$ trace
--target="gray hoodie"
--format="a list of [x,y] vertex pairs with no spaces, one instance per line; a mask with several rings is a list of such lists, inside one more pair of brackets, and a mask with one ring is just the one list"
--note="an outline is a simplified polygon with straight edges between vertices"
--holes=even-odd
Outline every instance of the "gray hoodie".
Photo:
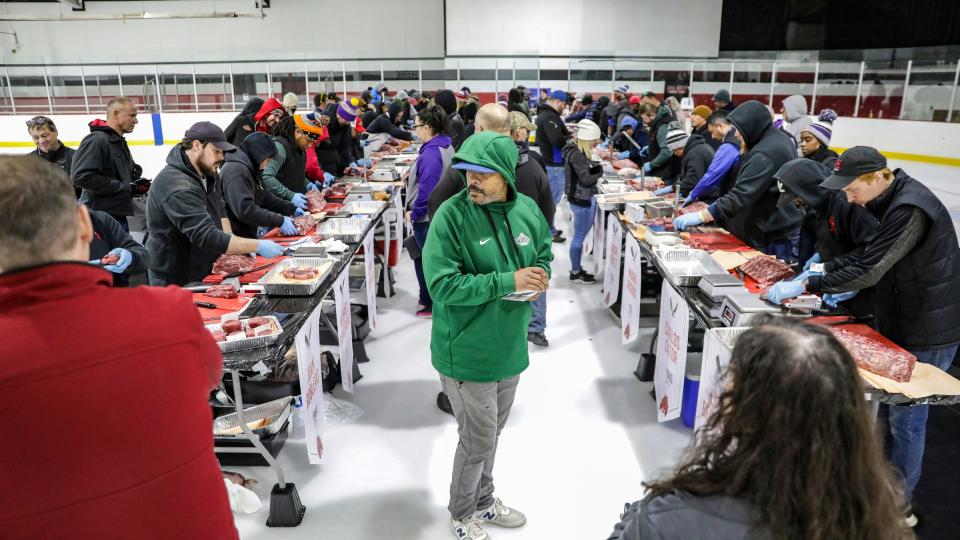
[[784,99],[783,104],[783,117],[784,123],[783,128],[796,142],[799,146],[801,132],[809,127],[812,122],[808,115],[808,108],[806,100],[802,95],[792,95]]
[[772,540],[769,531],[761,527],[756,527],[759,514],[746,503],[730,497],[722,496],[697,497],[685,492],[677,492],[656,496],[651,495],[634,503],[625,511],[621,522],[616,525],[608,540],[684,540],[709,538],[715,540],[737,540],[748,538],[759,540]]

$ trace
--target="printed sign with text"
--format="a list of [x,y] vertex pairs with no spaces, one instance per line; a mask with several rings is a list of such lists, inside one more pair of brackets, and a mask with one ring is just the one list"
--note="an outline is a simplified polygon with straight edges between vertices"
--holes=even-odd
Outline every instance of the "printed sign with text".
[[661,303],[654,378],[656,401],[658,412],[658,421],[662,422],[678,418],[681,412],[683,386],[685,373],[689,324],[689,307],[686,302],[667,280],[664,280],[661,296]]

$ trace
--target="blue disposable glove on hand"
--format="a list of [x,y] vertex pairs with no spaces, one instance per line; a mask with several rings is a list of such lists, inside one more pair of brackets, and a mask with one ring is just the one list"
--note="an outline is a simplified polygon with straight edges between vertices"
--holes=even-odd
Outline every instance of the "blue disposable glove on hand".
[[817,251],[811,258],[807,260],[803,267],[803,271],[807,271],[812,264],[821,263],[821,255]]
[[331,184],[335,181],[336,177],[330,173],[329,172],[325,172],[323,176],[323,182],[325,187],[329,186]]
[[369,143],[366,139],[360,139],[359,142],[360,147],[362,148],[366,147]]
[[365,157],[358,161],[357,163],[359,163],[362,167],[369,168],[372,166],[372,162],[371,158],[367,157]]
[[672,193],[674,189],[673,186],[666,186],[655,191],[653,195],[660,196]]
[[802,281],[785,280],[777,283],[770,287],[766,294],[768,300],[776,304],[782,304],[784,300],[790,299],[802,295],[805,291],[805,287]]
[[269,240],[258,240],[257,254],[265,258],[271,259],[280,256],[285,250],[285,248],[274,242]]
[[104,266],[104,269],[113,273],[123,273],[130,265],[133,261],[133,256],[131,252],[123,248],[115,248],[108,253],[108,255],[118,255],[121,259],[115,264]]
[[289,217],[284,217],[283,222],[280,228],[280,231],[283,236],[295,236],[297,232],[296,228],[293,223],[293,220]]
[[645,146],[639,151],[639,155],[644,159],[648,157],[649,151],[649,146]]
[[837,307],[839,303],[850,299],[856,296],[859,291],[851,291],[846,293],[832,294],[823,294],[823,302],[832,307]]
[[610,143],[609,140],[603,142],[598,145],[598,148],[603,149],[604,149],[608,148]]
[[295,193],[291,199],[291,202],[297,207],[303,209],[307,209],[307,203],[306,199],[304,195],[299,193]]
[[700,225],[704,222],[700,212],[694,212],[678,216],[674,221],[674,226],[677,230],[682,231],[690,227]]
[[356,161],[352,161],[354,162],[349,163],[348,167],[353,168],[359,168],[359,167]]
[[650,162],[646,162],[648,163],[644,163],[643,168],[644,172],[648,174],[651,172],[652,168]]
[[791,279],[791,281],[803,282],[805,280],[814,275],[823,275],[823,272],[816,272],[809,270],[807,270]]
[[299,208],[296,208],[294,212],[294,217],[299,217],[305,215],[306,212],[303,210]]
[[307,181],[306,186],[307,191],[313,191],[318,189],[316,185],[312,182]]
[[406,125],[411,128],[415,125],[415,124],[414,120],[411,119],[406,122]]
[[622,152],[617,153],[618,159],[626,159],[629,157],[630,153],[629,151],[622,151]]

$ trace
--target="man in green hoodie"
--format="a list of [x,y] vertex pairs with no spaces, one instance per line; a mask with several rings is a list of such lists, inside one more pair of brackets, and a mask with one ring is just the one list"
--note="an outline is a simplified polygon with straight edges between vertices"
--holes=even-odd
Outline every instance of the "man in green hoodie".
[[467,188],[442,204],[434,216],[422,257],[426,282],[434,302],[431,345],[432,363],[440,374],[444,392],[449,397],[458,426],[460,439],[455,457],[450,499],[451,529],[459,540],[487,540],[484,523],[516,528],[527,522],[524,515],[495,499],[492,472],[498,440],[514,400],[519,376],[528,366],[527,330],[531,312],[530,303],[503,298],[514,293],[527,293],[525,300],[534,300],[547,289],[550,274],[552,237],[548,223],[534,201],[515,190],[516,147],[509,137],[486,130],[467,139],[453,158],[454,168],[464,171]]

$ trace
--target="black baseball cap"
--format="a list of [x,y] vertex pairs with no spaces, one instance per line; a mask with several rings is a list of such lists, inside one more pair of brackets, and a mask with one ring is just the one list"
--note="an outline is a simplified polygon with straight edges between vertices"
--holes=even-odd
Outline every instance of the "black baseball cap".
[[194,124],[185,132],[185,138],[190,139],[207,142],[211,144],[215,147],[225,152],[231,152],[236,150],[237,148],[226,140],[223,130],[213,123],[207,121],[203,121]]
[[833,174],[824,181],[821,186],[830,189],[841,189],[847,186],[861,175],[878,171],[887,167],[887,159],[875,148],[864,146],[856,146],[844,151],[835,163]]

